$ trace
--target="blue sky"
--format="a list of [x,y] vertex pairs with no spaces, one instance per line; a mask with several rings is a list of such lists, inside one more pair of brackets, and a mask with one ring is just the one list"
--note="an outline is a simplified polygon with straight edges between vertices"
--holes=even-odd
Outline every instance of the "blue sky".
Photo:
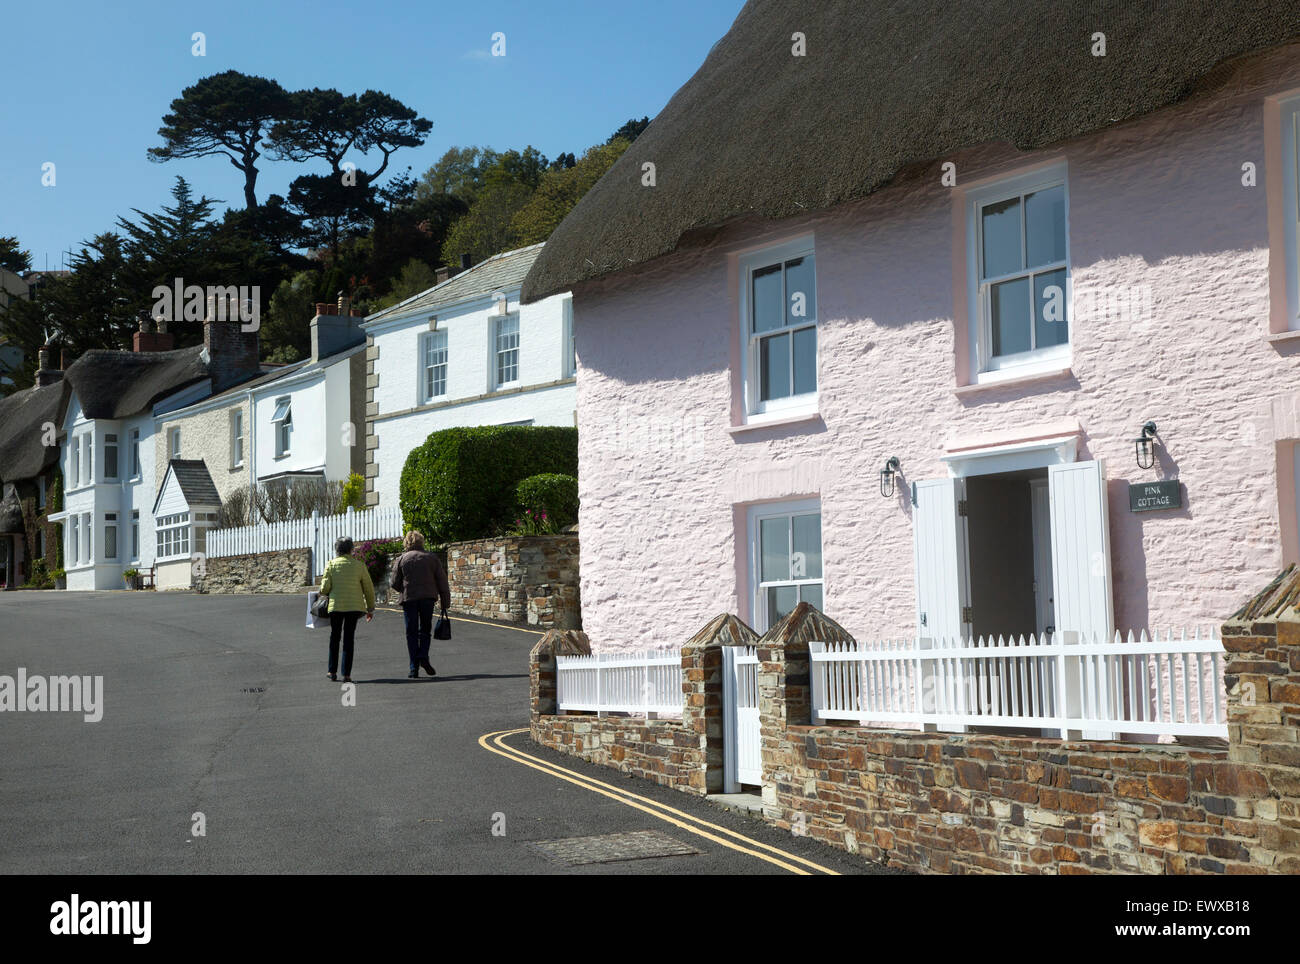
[[[287,88],[334,87],[347,94],[375,88],[395,96],[435,124],[425,147],[398,151],[389,168],[423,173],[449,146],[475,144],[504,149],[533,145],[548,157],[600,143],[629,117],[654,116],[702,62],[712,44],[727,31],[743,0],[658,0],[651,4],[589,0],[433,2],[297,2],[232,0],[203,4],[156,0],[111,4],[98,0],[74,0],[59,4],[8,4],[2,19],[0,138],[0,235],[16,235],[38,268],[59,268],[63,252],[108,229],[132,208],[154,211],[166,202],[175,174],[183,174],[198,192],[242,208],[242,175],[222,156],[157,164],[146,159],[146,148],[160,144],[156,131],[172,99],[201,77],[230,69],[274,78]],[[285,191],[295,175],[324,168],[262,159],[257,198]],[[506,34],[506,57],[490,57],[493,32]],[[193,56],[191,36],[200,30],[206,36],[206,57]],[[55,163],[56,186],[42,187],[42,164]],[[378,153],[358,161],[363,170],[378,163]]]

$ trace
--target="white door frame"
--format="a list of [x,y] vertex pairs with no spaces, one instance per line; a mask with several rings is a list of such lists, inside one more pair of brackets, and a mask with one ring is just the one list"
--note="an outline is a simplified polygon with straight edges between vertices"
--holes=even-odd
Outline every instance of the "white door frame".
[[1036,629],[1039,636],[1050,635],[1054,627],[1054,596],[1050,523],[1050,496],[1049,479],[1030,479],[1031,513],[1033,540]]

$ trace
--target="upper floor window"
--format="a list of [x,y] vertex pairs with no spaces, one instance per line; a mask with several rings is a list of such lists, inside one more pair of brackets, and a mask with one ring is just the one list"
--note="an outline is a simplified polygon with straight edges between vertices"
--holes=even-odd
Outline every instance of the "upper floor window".
[[564,377],[571,377],[576,375],[577,366],[576,347],[576,338],[573,314],[573,300],[571,296],[563,301],[564,315],[563,345],[564,357],[563,373]]
[[980,373],[1055,360],[1068,353],[1070,320],[1069,316],[1067,202],[1064,168],[1019,178],[971,194],[971,229],[974,293],[969,302],[977,322],[972,328]]
[[435,398],[446,395],[447,390],[448,342],[447,331],[429,332],[424,338],[423,365],[423,400],[427,402]]
[[747,256],[742,262],[742,321],[745,333],[744,377],[748,412],[754,414],[815,404],[817,385],[817,313],[815,263],[812,240],[807,239]]
[[1290,331],[1300,329],[1300,159],[1300,96],[1282,102],[1281,134],[1284,218],[1286,241],[1286,281],[1288,305],[1287,327]]
[[181,430],[178,426],[168,430],[167,436],[168,442],[168,454],[170,459],[179,459],[181,456]]
[[69,476],[71,485],[76,485],[80,483],[81,479],[80,459],[81,457],[81,442],[80,437],[73,437],[69,446],[70,460],[70,465]]
[[242,411],[233,411],[231,415],[231,427],[230,431],[231,445],[230,463],[232,468],[242,467],[244,460],[244,439]]
[[130,446],[131,472],[131,478],[141,478],[140,450],[140,429],[132,429],[129,434]]
[[288,455],[290,451],[292,428],[291,398],[285,397],[277,400],[272,419],[275,445],[275,457],[279,458]]
[[519,325],[519,316],[515,314],[494,318],[494,335],[496,387],[502,387],[518,381],[520,376],[519,365],[520,332]]
[[106,433],[104,437],[104,460],[103,475],[105,480],[118,480],[118,435],[114,433]]
[[[37,505],[38,509],[44,509],[46,505],[47,488],[45,475],[40,475],[37,480],[38,486],[38,500]],[[38,525],[37,532],[42,531]]]

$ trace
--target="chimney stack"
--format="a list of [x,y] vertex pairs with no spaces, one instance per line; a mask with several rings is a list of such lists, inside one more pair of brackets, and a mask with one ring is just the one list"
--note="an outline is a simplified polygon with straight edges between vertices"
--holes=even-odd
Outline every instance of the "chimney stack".
[[351,308],[350,299],[344,292],[339,291],[336,305],[316,303],[316,316],[310,321],[311,341],[311,361],[315,362],[364,342],[366,334],[358,327],[364,314],[358,309]]
[[63,371],[51,368],[52,356],[52,350],[50,345],[46,344],[39,349],[38,356],[38,368],[35,374],[35,380],[38,387],[54,384],[62,379]]
[[462,253],[460,257],[460,270],[463,271],[467,270],[472,266],[471,261],[471,257],[469,253]]
[[143,352],[156,352],[169,351],[174,348],[174,336],[167,332],[167,323],[165,318],[158,318],[155,332],[153,321],[147,313],[141,313],[137,331],[133,333],[133,351],[138,353]]
[[242,331],[239,302],[233,298],[227,299],[222,311],[218,313],[218,300],[216,294],[210,294],[207,300],[207,316],[203,324],[205,349],[213,394],[218,393],[260,373],[259,353],[259,337],[257,331]]

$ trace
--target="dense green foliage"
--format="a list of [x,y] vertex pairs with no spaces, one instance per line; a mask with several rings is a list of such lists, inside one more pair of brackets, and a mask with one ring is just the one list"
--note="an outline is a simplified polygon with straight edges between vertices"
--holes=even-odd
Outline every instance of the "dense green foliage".
[[351,473],[343,486],[339,508],[338,512],[345,512],[349,507],[359,512],[365,508],[365,482],[364,477],[357,473]]
[[557,531],[575,523],[578,517],[578,479],[573,475],[547,473],[531,476],[522,480],[516,488],[516,503],[520,512],[529,513],[543,524],[548,524]]
[[577,428],[529,426],[490,426],[450,429],[435,432],[409,454],[401,476],[400,501],[406,528],[420,530],[432,545],[479,538],[501,533],[516,520],[517,485],[526,478],[544,473],[577,474]]

